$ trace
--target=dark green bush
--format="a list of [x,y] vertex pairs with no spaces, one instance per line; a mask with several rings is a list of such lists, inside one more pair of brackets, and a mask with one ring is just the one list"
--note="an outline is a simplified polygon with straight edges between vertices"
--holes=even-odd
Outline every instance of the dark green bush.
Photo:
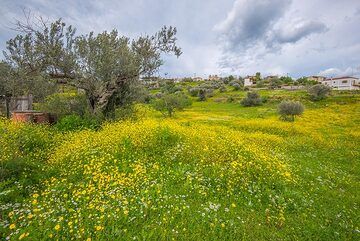
[[199,96],[198,100],[201,101],[206,101],[206,90],[204,89],[199,89],[198,98]]
[[257,92],[253,91],[247,93],[247,97],[243,98],[241,101],[241,105],[245,107],[256,106],[258,106],[262,104],[262,100],[260,96]]
[[278,106],[278,112],[280,115],[282,120],[289,121],[293,121],[295,120],[295,116],[298,116],[302,114],[304,110],[304,107],[302,103],[301,102],[289,101],[282,101]]

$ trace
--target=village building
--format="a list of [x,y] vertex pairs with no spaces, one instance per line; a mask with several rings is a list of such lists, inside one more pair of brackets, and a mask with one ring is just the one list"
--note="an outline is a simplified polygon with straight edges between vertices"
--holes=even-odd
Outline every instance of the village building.
[[254,76],[246,76],[244,79],[244,86],[251,86],[256,84],[256,77]]
[[321,83],[332,87],[333,89],[344,90],[353,90],[360,89],[360,79],[355,77],[344,76],[346,77],[342,77],[330,78],[326,79]]
[[217,75],[209,75],[208,81],[209,80],[220,80],[220,77]]
[[326,77],[322,76],[309,76],[306,78],[310,81],[315,81],[320,83],[326,79]]
[[198,82],[196,81],[201,81],[204,79],[200,77],[193,77],[192,80]]

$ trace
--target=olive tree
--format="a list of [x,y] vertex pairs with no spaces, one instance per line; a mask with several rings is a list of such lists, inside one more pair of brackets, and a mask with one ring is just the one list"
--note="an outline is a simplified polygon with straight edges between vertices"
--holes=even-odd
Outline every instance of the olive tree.
[[173,116],[175,111],[180,111],[189,106],[192,104],[190,99],[183,93],[179,93],[165,94],[161,97],[157,99],[152,100],[151,103],[152,107],[156,110],[160,111],[163,115],[165,117],[171,117]]
[[241,105],[245,107],[257,106],[262,105],[262,100],[260,96],[257,92],[253,91],[249,92],[247,92],[247,96],[240,101]]
[[321,84],[316,84],[308,89],[308,94],[309,92],[310,98],[311,100],[316,101],[324,99],[329,95],[331,91],[331,87]]
[[289,101],[282,101],[278,106],[278,112],[280,115],[282,120],[289,121],[293,121],[295,120],[295,116],[298,116],[302,114],[304,110],[304,107],[302,103],[301,102]]
[[115,107],[125,105],[131,102],[136,95],[132,92],[138,84],[141,76],[151,76],[163,64],[161,53],[172,53],[178,57],[182,53],[180,48],[176,45],[176,28],[164,26],[161,30],[153,35],[146,35],[133,39],[119,35],[118,30],[107,31],[97,34],[90,32],[89,34],[76,36],[76,31],[74,27],[68,26],[60,19],[52,23],[48,23],[39,18],[39,23],[27,19],[26,23],[17,22],[16,26],[20,33],[14,38],[7,41],[7,49],[4,53],[7,63],[16,71],[29,78],[43,78],[47,81],[64,83],[84,90],[92,113],[112,117],[115,112]]

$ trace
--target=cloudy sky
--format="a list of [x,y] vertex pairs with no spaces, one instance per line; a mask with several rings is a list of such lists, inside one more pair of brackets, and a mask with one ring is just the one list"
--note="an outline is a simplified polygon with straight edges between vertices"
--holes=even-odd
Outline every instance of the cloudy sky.
[[329,76],[352,75],[360,77],[360,0],[195,0],[75,0],[0,0],[0,49],[4,50],[8,39],[13,37],[17,34],[10,29],[14,19],[23,19],[23,8],[52,20],[61,17],[65,22],[75,26],[79,34],[85,34],[91,31],[99,32],[116,28],[120,33],[132,37],[147,33],[154,33],[164,25],[172,25],[178,28],[178,42],[184,53],[178,59],[172,56],[164,56],[165,64],[158,74],[176,77],[197,75],[203,77],[213,74],[227,75],[232,74],[244,76],[259,71],[264,75],[275,74],[288,75],[296,77],[319,74]]

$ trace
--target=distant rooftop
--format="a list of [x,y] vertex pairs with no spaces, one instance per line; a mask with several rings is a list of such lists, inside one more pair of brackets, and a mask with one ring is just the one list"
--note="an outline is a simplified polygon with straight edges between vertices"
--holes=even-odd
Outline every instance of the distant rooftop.
[[357,77],[345,76],[341,77],[333,77],[327,78],[327,80],[331,80],[346,79],[350,79],[348,78],[355,79],[359,79]]

